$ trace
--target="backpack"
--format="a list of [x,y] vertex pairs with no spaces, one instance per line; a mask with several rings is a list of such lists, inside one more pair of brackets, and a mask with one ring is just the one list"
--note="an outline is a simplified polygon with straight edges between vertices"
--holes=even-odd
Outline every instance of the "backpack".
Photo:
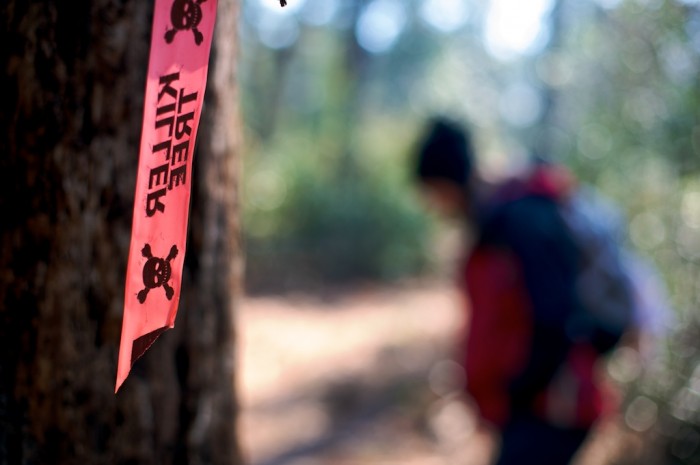
[[571,234],[579,253],[579,269],[576,281],[576,294],[579,305],[577,311],[573,314],[567,330],[574,340],[588,340],[601,353],[606,353],[616,346],[622,337],[635,323],[637,310],[632,273],[625,258],[626,253],[622,243],[622,222],[616,209],[607,201],[591,189],[586,187],[580,187],[577,191],[561,202],[560,213],[563,220]]
[[[591,424],[602,411],[601,394],[594,376],[595,359],[613,349],[633,323],[636,310],[629,277],[622,260],[621,238],[615,209],[586,188],[573,189],[573,181],[567,184],[555,169],[541,166],[527,179],[510,183],[495,194],[481,214],[479,236],[466,265],[465,281],[472,305],[470,332],[466,346],[467,389],[479,406],[484,417],[500,425],[510,412],[534,410],[539,415],[557,423],[583,426]],[[562,399],[570,400],[569,409],[563,407]]]

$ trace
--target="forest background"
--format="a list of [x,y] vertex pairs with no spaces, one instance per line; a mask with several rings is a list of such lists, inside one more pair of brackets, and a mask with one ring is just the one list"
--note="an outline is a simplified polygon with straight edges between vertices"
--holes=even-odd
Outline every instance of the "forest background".
[[426,213],[416,194],[410,171],[412,152],[429,116],[445,113],[468,123],[473,129],[482,175],[495,179],[518,170],[535,154],[568,165],[583,183],[592,185],[618,205],[626,221],[626,242],[659,269],[676,313],[669,340],[653,373],[643,379],[630,379],[628,425],[644,434],[655,431],[668,439],[667,446],[676,463],[693,463],[700,455],[700,332],[698,323],[700,290],[700,182],[700,2],[693,0],[493,0],[489,2],[474,0],[293,0],[284,9],[274,0],[251,0],[243,5],[240,21],[240,86],[246,145],[243,203],[247,292],[254,294],[306,291],[322,292],[368,281],[392,282],[436,272],[446,257],[435,237],[445,237],[445,228]]

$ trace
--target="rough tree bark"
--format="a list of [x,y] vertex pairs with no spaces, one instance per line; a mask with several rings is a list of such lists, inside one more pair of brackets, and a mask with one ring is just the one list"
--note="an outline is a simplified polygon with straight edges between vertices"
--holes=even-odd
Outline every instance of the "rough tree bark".
[[113,394],[123,300],[123,294],[153,2],[132,0],[75,0],[68,2],[32,0],[6,0],[0,7],[2,21],[0,127],[7,132],[0,140],[0,463],[23,464],[206,464],[241,464],[236,441],[234,379],[234,298],[238,288],[237,159],[239,155],[237,97],[234,93],[236,0],[220,0],[206,101],[195,156],[190,231],[180,309],[175,330],[166,332],[138,363],[117,396]]

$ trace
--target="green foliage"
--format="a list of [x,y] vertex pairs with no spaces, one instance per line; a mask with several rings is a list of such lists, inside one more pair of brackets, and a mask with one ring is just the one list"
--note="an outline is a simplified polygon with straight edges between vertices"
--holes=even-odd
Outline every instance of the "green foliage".
[[624,417],[628,426],[646,438],[645,447],[656,449],[655,454],[634,459],[634,463],[686,465],[700,463],[700,333],[700,285],[700,152],[697,140],[700,99],[697,70],[700,62],[697,44],[699,11],[680,2],[666,1],[655,7],[637,2],[624,2],[616,9],[579,21],[568,33],[557,56],[565,57],[573,69],[589,71],[573,73],[561,89],[557,104],[564,117],[556,122],[564,134],[556,148],[582,178],[596,185],[619,204],[629,218],[629,241],[631,246],[653,261],[662,273],[675,311],[676,324],[670,329],[657,360],[629,386]]
[[348,158],[339,170],[338,154],[322,152],[324,144],[314,145],[302,134],[280,137],[266,153],[250,153],[246,170],[244,206],[248,276],[248,285],[252,290],[279,289],[338,284],[359,280],[393,280],[423,271],[428,263],[427,246],[431,226],[420,206],[415,189],[408,180],[406,155],[393,144],[380,143],[392,138],[391,128],[384,124],[385,133],[376,141],[372,141],[372,130],[357,146],[368,145],[360,157]]

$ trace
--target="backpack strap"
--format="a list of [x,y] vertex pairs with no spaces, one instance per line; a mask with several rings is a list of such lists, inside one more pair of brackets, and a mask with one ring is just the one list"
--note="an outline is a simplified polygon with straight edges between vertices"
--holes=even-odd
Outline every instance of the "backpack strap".
[[[521,365],[502,375],[508,380],[506,387],[510,410],[531,409],[539,393],[544,391],[566,358],[572,343],[566,332],[566,327],[576,305],[575,286],[577,263],[576,249],[557,211],[557,203],[547,196],[528,195],[496,205],[486,217],[472,260],[473,274],[467,277],[470,295],[479,297],[473,301],[475,315],[488,310],[497,314],[512,313],[512,308],[517,308],[519,303],[523,318],[515,320],[511,315],[512,326],[495,326],[488,335],[475,335],[481,328],[471,328],[472,337],[487,337],[496,345],[513,338],[514,325],[525,335],[517,338],[522,354]],[[508,266],[518,281],[507,291],[494,292],[489,296],[485,295],[494,285],[486,282],[497,278],[488,274],[478,277],[488,266],[487,259],[493,259],[494,250],[509,258]],[[511,300],[505,305],[503,295],[511,295]],[[474,261],[475,255],[480,261]]]

